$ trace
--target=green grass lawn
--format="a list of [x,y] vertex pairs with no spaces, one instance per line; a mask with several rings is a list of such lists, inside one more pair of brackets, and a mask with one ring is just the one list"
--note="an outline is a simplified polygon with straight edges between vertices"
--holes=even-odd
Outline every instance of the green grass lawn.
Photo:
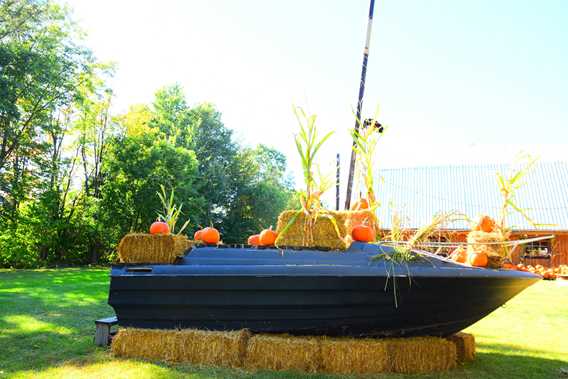
[[[208,378],[212,377],[235,378],[300,378],[335,378],[339,376],[306,375],[290,372],[285,373],[263,372],[252,374],[243,371],[161,363],[113,358],[106,349],[94,347],[94,319],[114,314],[107,304],[108,269],[58,269],[60,270],[0,271],[0,377],[77,378],[89,377],[98,378]],[[561,378],[560,368],[568,368],[568,284],[544,281],[535,285],[486,318],[466,330],[475,334],[478,344],[478,355],[474,362],[447,373],[418,377],[427,378]],[[384,375],[380,378],[402,378],[410,376]]]

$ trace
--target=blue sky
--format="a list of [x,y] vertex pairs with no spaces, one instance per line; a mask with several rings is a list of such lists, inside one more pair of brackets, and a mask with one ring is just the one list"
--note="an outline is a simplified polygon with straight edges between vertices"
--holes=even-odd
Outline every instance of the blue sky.
[[[380,105],[381,121],[390,126],[379,149],[377,165],[382,167],[499,162],[508,162],[521,150],[540,155],[543,160],[567,159],[568,144],[568,2],[560,0],[533,1],[377,0],[370,55],[364,116],[373,116],[376,106]],[[117,95],[114,110],[123,112],[131,104],[150,101],[157,87],[177,82],[184,86],[190,102],[211,101],[217,105],[227,126],[233,129],[241,143],[251,145],[262,143],[278,148],[287,155],[293,172],[300,172],[291,138],[297,127],[291,110],[292,104],[302,105],[317,115],[322,129],[337,131],[321,156],[322,164],[333,164],[335,153],[340,152],[346,167],[350,146],[347,130],[353,125],[352,110],[356,100],[369,0],[346,1],[302,0],[273,1],[249,0],[184,1],[72,0],[75,17],[88,34],[86,42],[100,59],[115,61],[119,67],[113,84]]]

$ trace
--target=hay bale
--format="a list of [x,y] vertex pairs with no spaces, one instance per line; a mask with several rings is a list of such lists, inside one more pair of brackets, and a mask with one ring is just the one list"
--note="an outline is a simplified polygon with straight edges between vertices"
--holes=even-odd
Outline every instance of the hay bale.
[[319,339],[314,337],[304,337],[281,335],[255,335],[249,339],[244,362],[244,368],[248,370],[272,370],[276,371],[287,370],[292,370],[306,372],[317,372],[321,365],[321,351]]
[[415,374],[432,372],[437,371],[444,371],[456,367],[457,363],[457,354],[455,344],[445,339],[436,337],[415,337],[413,338],[402,338],[385,340],[390,361],[391,367],[391,372],[410,374]]
[[388,355],[387,346],[384,340],[367,338],[356,339],[354,338],[325,338],[321,340],[322,362],[322,371],[335,374],[362,374],[388,372],[390,371],[390,363]]
[[[368,210],[348,211],[333,211],[327,210],[319,212],[312,229],[313,237],[313,241],[306,239],[306,215],[296,210],[288,210],[281,213],[278,219],[277,230],[279,234],[276,243],[277,246],[303,247],[337,250],[346,250],[350,246],[352,241],[351,234],[353,227],[362,224],[373,225],[377,230],[378,226],[376,216],[373,212]],[[282,232],[287,226],[294,217],[295,220],[284,233]]]
[[475,341],[475,337],[471,334],[460,332],[446,338],[455,344],[457,353],[457,360],[459,363],[470,362],[474,360],[476,352]]
[[113,355],[130,358],[141,358],[167,361],[172,362],[183,362],[202,365],[214,365],[226,367],[241,367],[250,333],[246,330],[227,332],[196,330],[192,329],[176,330],[144,329],[128,328],[119,330],[118,334],[113,339],[111,348]]
[[498,243],[505,242],[507,238],[502,233],[498,232],[471,231],[467,236],[468,248],[468,254],[484,252],[488,255],[489,262],[488,263],[488,267],[493,268],[501,268],[504,258],[508,257],[509,251],[508,247],[493,243]]
[[[314,248],[319,248],[335,250],[345,250],[350,246],[351,240],[350,231],[346,228],[347,213],[339,211],[321,211],[316,218],[314,225],[312,229],[313,235],[313,241],[307,241],[306,236],[305,227],[307,218],[305,214],[296,210],[288,210],[283,212],[279,216],[277,226],[278,237],[276,241],[277,246],[307,247]],[[282,232],[295,216],[295,221],[287,228],[285,232]]]
[[123,237],[118,246],[118,255],[122,263],[165,263],[170,264],[174,262],[177,257],[182,256],[185,251],[192,246],[192,242],[184,235],[154,235],[142,233],[130,233]]

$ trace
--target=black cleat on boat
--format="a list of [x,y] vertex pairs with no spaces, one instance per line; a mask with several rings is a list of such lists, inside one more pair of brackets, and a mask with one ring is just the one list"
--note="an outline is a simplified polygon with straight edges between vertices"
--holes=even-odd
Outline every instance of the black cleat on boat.
[[383,259],[374,259],[379,253],[392,254],[393,248],[382,245],[354,243],[347,252],[328,252],[309,250],[203,247],[192,248],[176,265],[116,265],[112,267],[109,300],[122,327],[159,328],[192,328],[214,330],[234,330],[246,328],[254,332],[364,336],[412,336],[421,335],[444,336],[457,332],[476,322],[540,279],[537,275],[520,271],[485,269],[466,266],[423,252],[415,252],[416,258],[405,264],[395,264]]

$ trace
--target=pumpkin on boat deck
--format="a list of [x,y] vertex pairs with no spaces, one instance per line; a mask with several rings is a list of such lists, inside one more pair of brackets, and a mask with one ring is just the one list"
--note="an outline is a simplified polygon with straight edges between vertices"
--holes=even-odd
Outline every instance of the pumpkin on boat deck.
[[259,246],[260,244],[260,234],[250,235],[247,241],[248,245],[255,246]]
[[202,237],[202,229],[197,230],[194,234],[194,240],[197,241],[201,241]]
[[478,267],[487,267],[488,263],[488,257],[487,253],[483,252],[473,252],[468,255],[468,262],[471,266]]
[[201,230],[201,239],[204,243],[209,244],[218,244],[220,241],[220,234],[218,230],[216,228],[212,227],[207,227]]
[[450,256],[450,260],[451,259],[456,262],[461,263],[467,263],[468,254],[466,249],[464,247],[460,246],[455,249]]
[[376,239],[376,234],[374,228],[371,227],[367,225],[358,225],[353,228],[352,233],[353,240],[361,242],[374,242]]
[[262,246],[273,246],[278,236],[278,235],[276,231],[272,230],[272,226],[268,229],[266,229],[261,232],[259,236],[259,244]]

